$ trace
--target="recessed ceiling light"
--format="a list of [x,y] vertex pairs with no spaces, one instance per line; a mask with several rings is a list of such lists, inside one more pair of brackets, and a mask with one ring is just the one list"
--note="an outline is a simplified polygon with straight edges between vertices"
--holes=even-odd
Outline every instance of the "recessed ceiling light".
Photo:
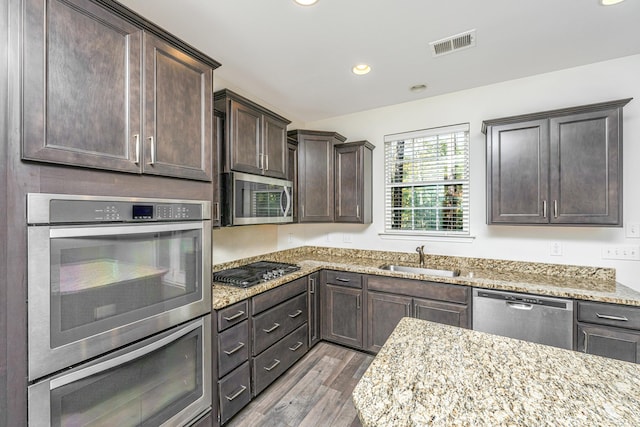
[[422,92],[426,90],[427,89],[427,85],[425,84],[418,84],[411,87],[410,86],[410,91],[416,93]]
[[294,0],[297,4],[305,6],[310,6],[316,3],[317,3],[318,0]]
[[609,6],[614,5],[620,3],[625,0],[600,0],[601,4],[605,6]]
[[371,71],[371,67],[369,65],[365,64],[358,64],[352,68],[352,72],[357,75],[363,75],[367,74]]

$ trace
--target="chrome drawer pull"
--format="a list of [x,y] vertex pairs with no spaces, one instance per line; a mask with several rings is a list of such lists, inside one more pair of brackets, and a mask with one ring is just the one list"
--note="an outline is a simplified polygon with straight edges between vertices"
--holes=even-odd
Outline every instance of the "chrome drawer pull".
[[600,314],[596,312],[597,313],[595,313],[598,318],[610,320],[621,321],[628,321],[628,318],[623,316],[608,315],[604,314]]
[[228,355],[229,356],[235,353],[241,349],[245,346],[245,344],[241,342],[239,342],[238,346],[230,350],[224,350],[224,353]]
[[274,331],[281,326],[279,325],[281,324],[275,323],[274,322],[274,326],[272,328],[268,329],[263,329],[264,332],[269,333],[273,332]]
[[295,351],[299,349],[303,344],[302,342],[298,342],[295,346],[291,347],[288,348],[292,351]]
[[239,311],[238,313],[232,316],[228,317],[222,317],[227,321],[232,321],[244,315],[246,313],[243,311]]
[[287,315],[291,318],[295,318],[299,316],[299,315],[303,313],[303,311],[301,310],[297,310],[295,313]]
[[350,282],[350,279],[340,278],[342,277],[336,277],[336,279],[334,280],[347,283]]
[[584,340],[584,345],[583,352],[586,353],[588,352],[588,338],[589,336],[585,330],[583,330]]
[[231,396],[225,396],[227,400],[231,401],[233,400],[242,394],[247,388],[246,386],[241,386],[241,389],[235,393]]
[[274,359],[275,363],[272,366],[268,367],[264,367],[265,370],[270,371],[274,369],[276,367],[281,363],[280,360]]

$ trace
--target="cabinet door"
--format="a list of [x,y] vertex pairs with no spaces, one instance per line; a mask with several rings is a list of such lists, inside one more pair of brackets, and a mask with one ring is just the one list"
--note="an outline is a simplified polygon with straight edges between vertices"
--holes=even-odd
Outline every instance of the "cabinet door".
[[414,307],[413,314],[416,318],[444,324],[466,328],[470,328],[470,322],[469,309],[467,305],[455,304],[437,301],[421,299],[414,299],[413,303]]
[[230,167],[232,170],[250,173],[262,174],[262,161],[260,149],[261,127],[261,113],[253,108],[244,105],[233,100],[230,100],[230,117],[227,117],[229,124],[227,128],[230,134],[228,140],[230,144],[229,150],[230,158]]
[[263,120],[264,129],[263,130],[263,157],[264,155],[263,166],[265,175],[277,178],[287,178],[287,166],[288,160],[286,123],[264,115]]
[[212,105],[212,87],[213,71],[209,66],[185,54],[155,36],[144,33],[145,65],[144,156],[143,173],[208,181],[212,178],[213,114]]
[[140,115],[142,31],[87,0],[25,0],[23,88],[23,159],[34,160],[118,171],[140,173],[140,167],[137,163],[136,143],[141,137]]
[[308,298],[309,296],[308,307],[309,312],[308,316],[309,338],[309,348],[311,348],[321,340],[321,328],[320,322],[321,318],[320,313],[321,313],[320,298],[320,280],[319,282],[320,273],[316,272],[308,276]]
[[288,158],[287,179],[292,181],[292,198],[293,220],[294,224],[298,222],[298,146],[297,142],[288,142]]
[[362,303],[362,289],[357,289],[327,284],[323,286],[323,330],[322,334],[323,338],[329,341],[350,346],[355,348],[362,349],[363,345],[363,326]]
[[374,352],[378,352],[391,334],[401,319],[411,315],[411,306],[412,298],[369,291],[367,295],[367,336],[366,349]]
[[334,142],[332,138],[317,136],[303,136],[299,141],[299,208],[299,222],[332,222],[334,217]]
[[621,212],[622,196],[620,192],[622,147],[619,135],[619,108],[610,110],[586,113],[551,119],[550,124],[551,161],[550,166],[550,219],[552,223],[573,224],[584,224],[621,225]]
[[349,146],[345,147],[337,146],[335,149],[335,222],[348,222],[361,223],[362,201],[363,192],[362,183],[363,176],[362,163],[363,146]]
[[584,324],[578,323],[577,350],[587,353],[635,363],[640,363],[640,332],[635,332],[628,330]]
[[488,223],[505,223],[524,224],[549,223],[548,179],[549,157],[548,120],[544,119],[522,123],[492,126],[488,133],[487,160],[487,176],[488,182],[487,191]]

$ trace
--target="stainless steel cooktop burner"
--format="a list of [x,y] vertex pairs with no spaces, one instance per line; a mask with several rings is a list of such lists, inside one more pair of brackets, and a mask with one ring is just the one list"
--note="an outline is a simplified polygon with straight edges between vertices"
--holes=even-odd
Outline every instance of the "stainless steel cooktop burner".
[[243,288],[247,288],[272,279],[291,273],[300,269],[298,265],[267,261],[260,261],[238,267],[220,271],[213,273],[213,281],[220,282],[233,286]]

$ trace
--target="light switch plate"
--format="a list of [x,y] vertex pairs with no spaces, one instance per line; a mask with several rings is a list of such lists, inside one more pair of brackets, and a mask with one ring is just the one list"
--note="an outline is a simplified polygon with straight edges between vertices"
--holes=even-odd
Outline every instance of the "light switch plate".
[[553,242],[551,242],[550,247],[550,255],[553,256],[562,256],[563,251],[562,248],[562,243],[557,241]]
[[640,223],[628,223],[626,227],[626,237],[629,238],[640,238]]

